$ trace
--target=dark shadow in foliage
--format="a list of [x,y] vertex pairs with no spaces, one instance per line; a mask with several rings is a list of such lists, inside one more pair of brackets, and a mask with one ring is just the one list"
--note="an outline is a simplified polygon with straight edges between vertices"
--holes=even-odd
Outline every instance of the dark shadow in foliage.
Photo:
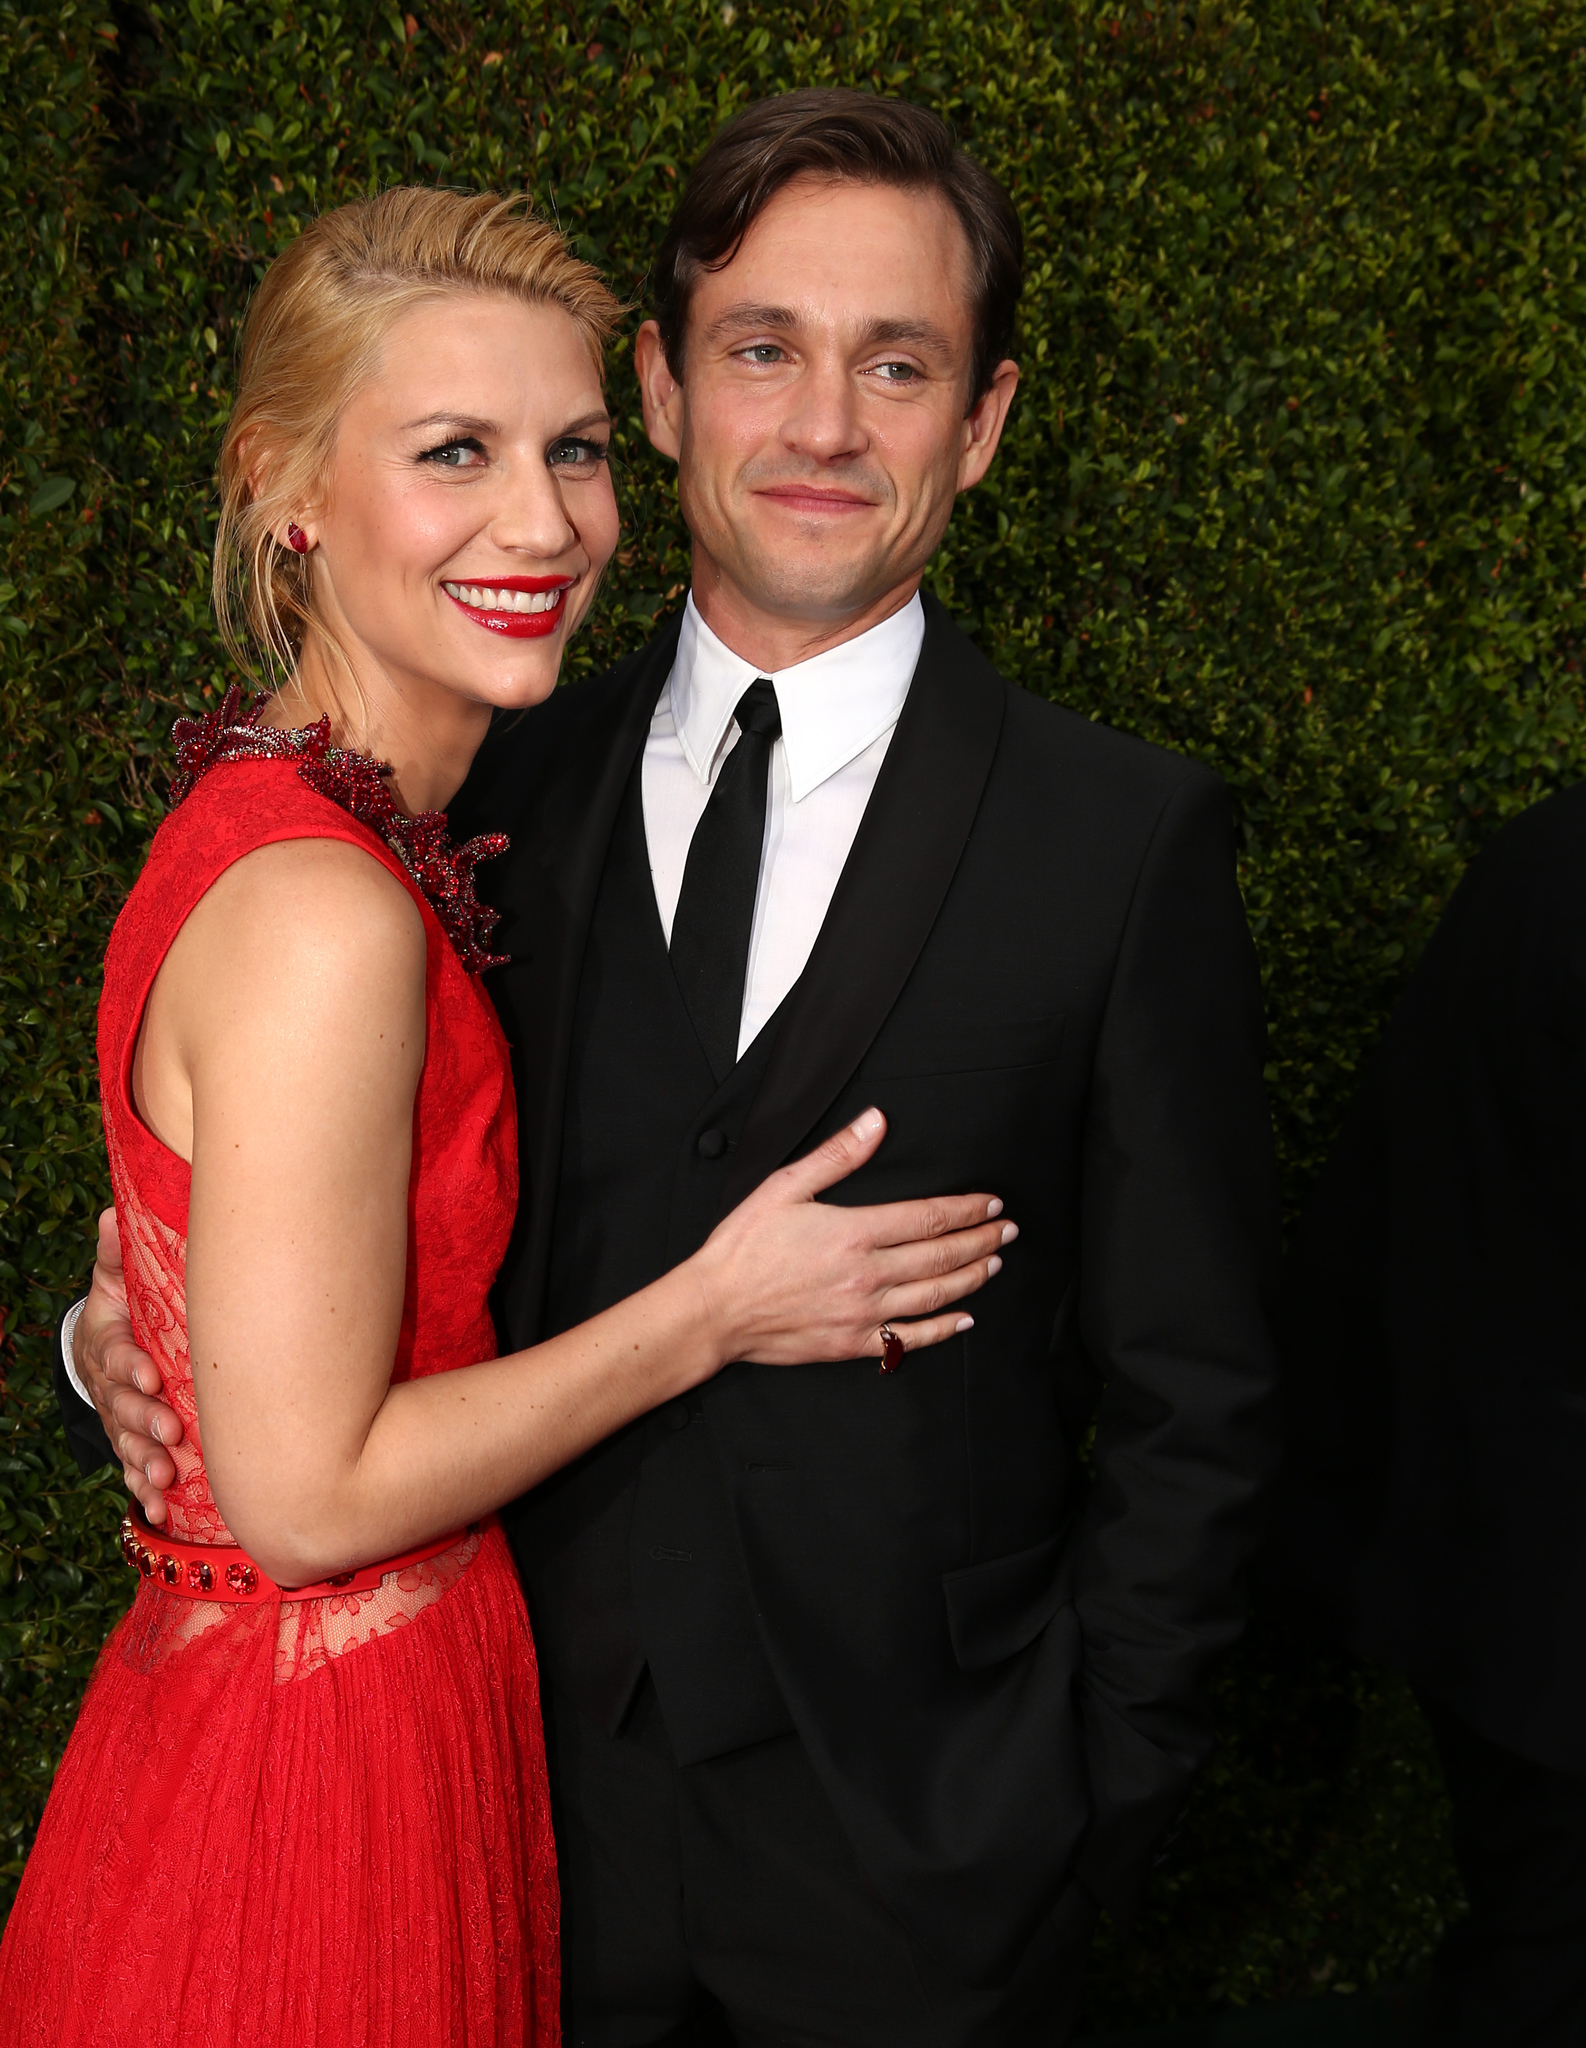
[[1105,1926],[1097,1944],[1086,2010],[1089,2025],[1120,2026],[1141,2016],[1147,1984],[1156,2017],[1190,2017],[1215,2004],[1370,1990],[1404,1980],[1423,1967],[1459,1897],[1448,1867],[1448,1818],[1433,1744],[1407,1685],[1330,1646],[1319,1620],[1276,1604],[1263,1608],[1218,1673],[1219,1732],[1214,1755],[1161,1859],[1143,1916],[1126,1940]]

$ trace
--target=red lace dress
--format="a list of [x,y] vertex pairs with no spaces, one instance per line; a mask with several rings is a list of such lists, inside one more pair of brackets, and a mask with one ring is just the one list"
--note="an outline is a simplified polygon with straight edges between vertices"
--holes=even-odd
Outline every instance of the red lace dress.
[[[557,1898],[534,1653],[515,1568],[493,1521],[438,1555],[355,1593],[236,1606],[177,1594],[148,1578],[102,1654],[52,1791],[0,1952],[0,2041],[46,2048],[223,2048],[549,2045],[559,2040]],[[502,842],[449,852],[441,819],[397,816],[372,763],[329,750],[321,727],[290,735],[237,725],[233,699],[221,715],[182,725],[179,794],[112,934],[98,1027],[103,1113],[134,1327],[187,1430],[169,1500],[172,1535],[202,1544],[232,1543],[207,1485],[183,1308],[189,1169],[139,1122],[129,1076],[137,1029],[155,974],[190,910],[229,864],[270,841],[325,836],[361,846],[418,900],[427,936],[427,1051],[415,1109],[407,1287],[394,1379],[450,1370],[496,1354],[487,1298],[515,1207],[515,1123],[506,1048],[477,974],[490,917],[473,900],[471,864]]]

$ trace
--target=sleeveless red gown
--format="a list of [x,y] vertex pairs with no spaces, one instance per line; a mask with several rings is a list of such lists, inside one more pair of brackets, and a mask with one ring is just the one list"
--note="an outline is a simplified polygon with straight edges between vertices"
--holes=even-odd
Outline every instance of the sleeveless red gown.
[[[432,1559],[341,1597],[240,1606],[183,1597],[148,1578],[102,1653],[54,1785],[0,1951],[0,2042],[40,2048],[278,2048],[287,2043],[339,2048],[545,2048],[559,2040],[557,1898],[534,1653],[516,1571],[493,1520]],[[186,774],[111,938],[98,1026],[102,1105],[133,1323],[186,1430],[169,1499],[171,1534],[195,1543],[231,1543],[207,1484],[186,1339],[184,1281],[189,1169],[139,1122],[129,1088],[136,1032],[157,969],[191,909],[229,864],[270,841],[323,836],[362,846],[414,895],[426,925],[428,1044],[415,1110],[406,1300],[393,1379],[445,1371],[496,1355],[486,1296],[508,1238],[517,1196],[515,1122],[506,1046],[476,973],[489,918],[472,899],[474,846],[453,857],[439,819],[395,820],[373,764],[327,750],[323,728],[287,736],[236,725],[234,698],[221,715],[177,728]]]

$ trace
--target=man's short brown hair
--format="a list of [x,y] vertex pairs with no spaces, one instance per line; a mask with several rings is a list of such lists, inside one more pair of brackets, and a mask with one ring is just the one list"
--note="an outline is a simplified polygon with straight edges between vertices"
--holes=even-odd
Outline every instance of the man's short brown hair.
[[947,123],[924,107],[851,89],[802,89],[752,104],[717,131],[686,183],[652,272],[652,300],[667,361],[675,377],[682,378],[689,305],[698,275],[731,262],[753,222],[777,193],[794,179],[808,175],[937,192],[952,208],[965,232],[970,256],[975,335],[970,382],[971,403],[987,391],[996,364],[1009,354],[1023,275],[1023,237],[1012,201],[997,180],[956,145]]

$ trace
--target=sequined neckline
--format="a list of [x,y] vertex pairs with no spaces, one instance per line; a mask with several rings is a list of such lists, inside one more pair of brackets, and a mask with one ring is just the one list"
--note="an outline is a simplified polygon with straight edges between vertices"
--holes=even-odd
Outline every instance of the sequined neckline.
[[486,949],[500,913],[478,900],[473,881],[477,865],[506,851],[510,840],[502,833],[479,835],[454,849],[444,813],[429,810],[412,817],[399,809],[387,787],[392,768],[365,755],[331,746],[329,717],[301,729],[260,726],[262,704],[244,716],[240,686],[232,685],[217,712],[176,721],[172,735],[179,763],[172,783],[171,808],[179,806],[208,771],[219,762],[252,759],[295,759],[302,782],[376,833],[396,855],[431,908],[467,971],[477,975],[508,960]]

